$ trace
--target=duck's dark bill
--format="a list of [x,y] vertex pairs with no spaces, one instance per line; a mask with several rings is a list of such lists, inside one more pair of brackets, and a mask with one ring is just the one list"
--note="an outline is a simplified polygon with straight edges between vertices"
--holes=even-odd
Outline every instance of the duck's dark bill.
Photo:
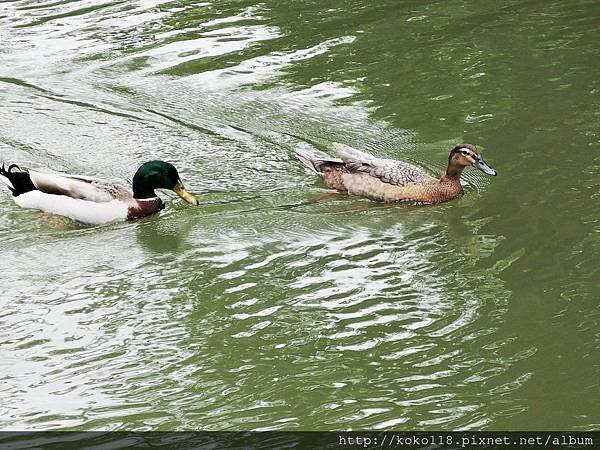
[[496,176],[497,172],[488,165],[482,158],[478,158],[473,164],[473,166],[485,173],[492,176]]
[[186,190],[181,183],[182,182],[178,182],[174,189],[173,189],[175,193],[188,203],[193,205],[197,205],[200,203],[199,202],[193,195],[186,191]]

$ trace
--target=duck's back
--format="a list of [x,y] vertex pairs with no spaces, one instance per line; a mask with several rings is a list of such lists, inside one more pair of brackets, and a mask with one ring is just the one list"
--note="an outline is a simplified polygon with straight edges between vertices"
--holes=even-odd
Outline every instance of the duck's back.
[[365,173],[380,180],[381,182],[397,186],[406,186],[412,183],[427,184],[439,181],[419,168],[406,162],[388,159],[381,159],[343,144],[335,143],[332,145],[344,162],[347,170],[351,173]]
[[80,175],[73,175],[53,173],[48,173],[30,169],[28,172],[30,177],[36,188],[43,192],[50,194],[62,195],[76,199],[81,199],[98,203],[109,202],[116,199],[130,201],[134,198],[131,191],[125,187],[119,184],[92,177]]
[[423,203],[436,203],[443,201],[439,195],[440,184],[438,180],[412,164],[395,160],[378,158],[345,145],[335,143],[334,147],[340,157],[343,164],[336,173],[329,175],[325,173],[324,178],[327,183],[329,179],[336,178],[340,180],[346,193],[385,202],[399,202],[403,201]]

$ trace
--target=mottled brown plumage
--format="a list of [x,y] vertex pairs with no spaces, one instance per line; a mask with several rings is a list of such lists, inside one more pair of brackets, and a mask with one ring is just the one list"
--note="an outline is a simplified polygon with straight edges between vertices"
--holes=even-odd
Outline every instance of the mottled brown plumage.
[[385,202],[398,202],[402,201],[432,204],[444,202],[460,196],[463,192],[460,177],[465,166],[473,166],[490,175],[497,175],[478,154],[474,146],[467,144],[459,144],[451,150],[446,173],[439,180],[429,175],[416,166],[405,162],[388,159],[380,159],[342,144],[332,144],[340,158],[333,158],[323,152],[303,150],[296,150],[297,157],[310,169],[321,177],[329,187],[339,192]]

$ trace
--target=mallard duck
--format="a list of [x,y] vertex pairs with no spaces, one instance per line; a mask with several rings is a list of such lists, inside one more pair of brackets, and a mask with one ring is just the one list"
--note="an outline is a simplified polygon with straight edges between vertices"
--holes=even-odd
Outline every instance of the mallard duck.
[[76,175],[45,173],[32,170],[22,170],[14,164],[5,169],[4,164],[0,169],[0,179],[11,191],[15,201],[20,207],[40,210],[44,212],[63,216],[89,225],[100,225],[115,222],[136,219],[153,214],[164,208],[164,202],[155,194],[156,189],[171,189],[189,204],[197,205],[198,201],[194,196],[186,191],[182,183],[177,170],[172,164],[157,160],[147,162],[140,166],[133,178],[132,191],[120,184],[91,177]]
[[472,166],[489,175],[496,176],[497,172],[490,167],[481,157],[474,146],[469,144],[456,145],[450,152],[446,173],[438,180],[414,165],[405,162],[388,159],[380,159],[342,144],[334,143],[333,146],[340,158],[334,158],[322,152],[311,150],[298,149],[295,154],[305,166],[321,177],[328,186],[338,192],[385,202],[398,202],[403,201],[428,204],[435,204],[450,200],[464,194],[460,179],[464,167]]

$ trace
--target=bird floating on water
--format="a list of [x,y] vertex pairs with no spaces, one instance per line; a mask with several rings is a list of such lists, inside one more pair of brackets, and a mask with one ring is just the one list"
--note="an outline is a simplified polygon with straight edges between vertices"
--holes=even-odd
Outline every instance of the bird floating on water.
[[412,164],[390,159],[381,159],[343,144],[334,143],[333,146],[340,158],[334,158],[320,151],[297,149],[296,154],[300,161],[313,172],[319,175],[329,187],[338,192],[385,202],[399,202],[403,201],[427,204],[437,204],[453,199],[463,194],[463,189],[460,180],[463,169],[468,166],[472,166],[491,176],[496,176],[497,172],[488,165],[478,153],[472,144],[458,144],[450,151],[446,173],[438,180]]
[[120,184],[91,177],[76,175],[45,173],[32,170],[22,170],[14,163],[7,168],[3,165],[0,169],[0,179],[11,191],[15,201],[20,207],[40,210],[44,212],[63,216],[89,225],[101,225],[109,223],[136,219],[156,213],[165,207],[164,202],[155,194],[155,189],[167,189],[173,191],[189,204],[198,205],[198,201],[193,195],[186,191],[177,170],[172,164],[156,160],[147,162],[140,166],[133,178],[131,190]]

